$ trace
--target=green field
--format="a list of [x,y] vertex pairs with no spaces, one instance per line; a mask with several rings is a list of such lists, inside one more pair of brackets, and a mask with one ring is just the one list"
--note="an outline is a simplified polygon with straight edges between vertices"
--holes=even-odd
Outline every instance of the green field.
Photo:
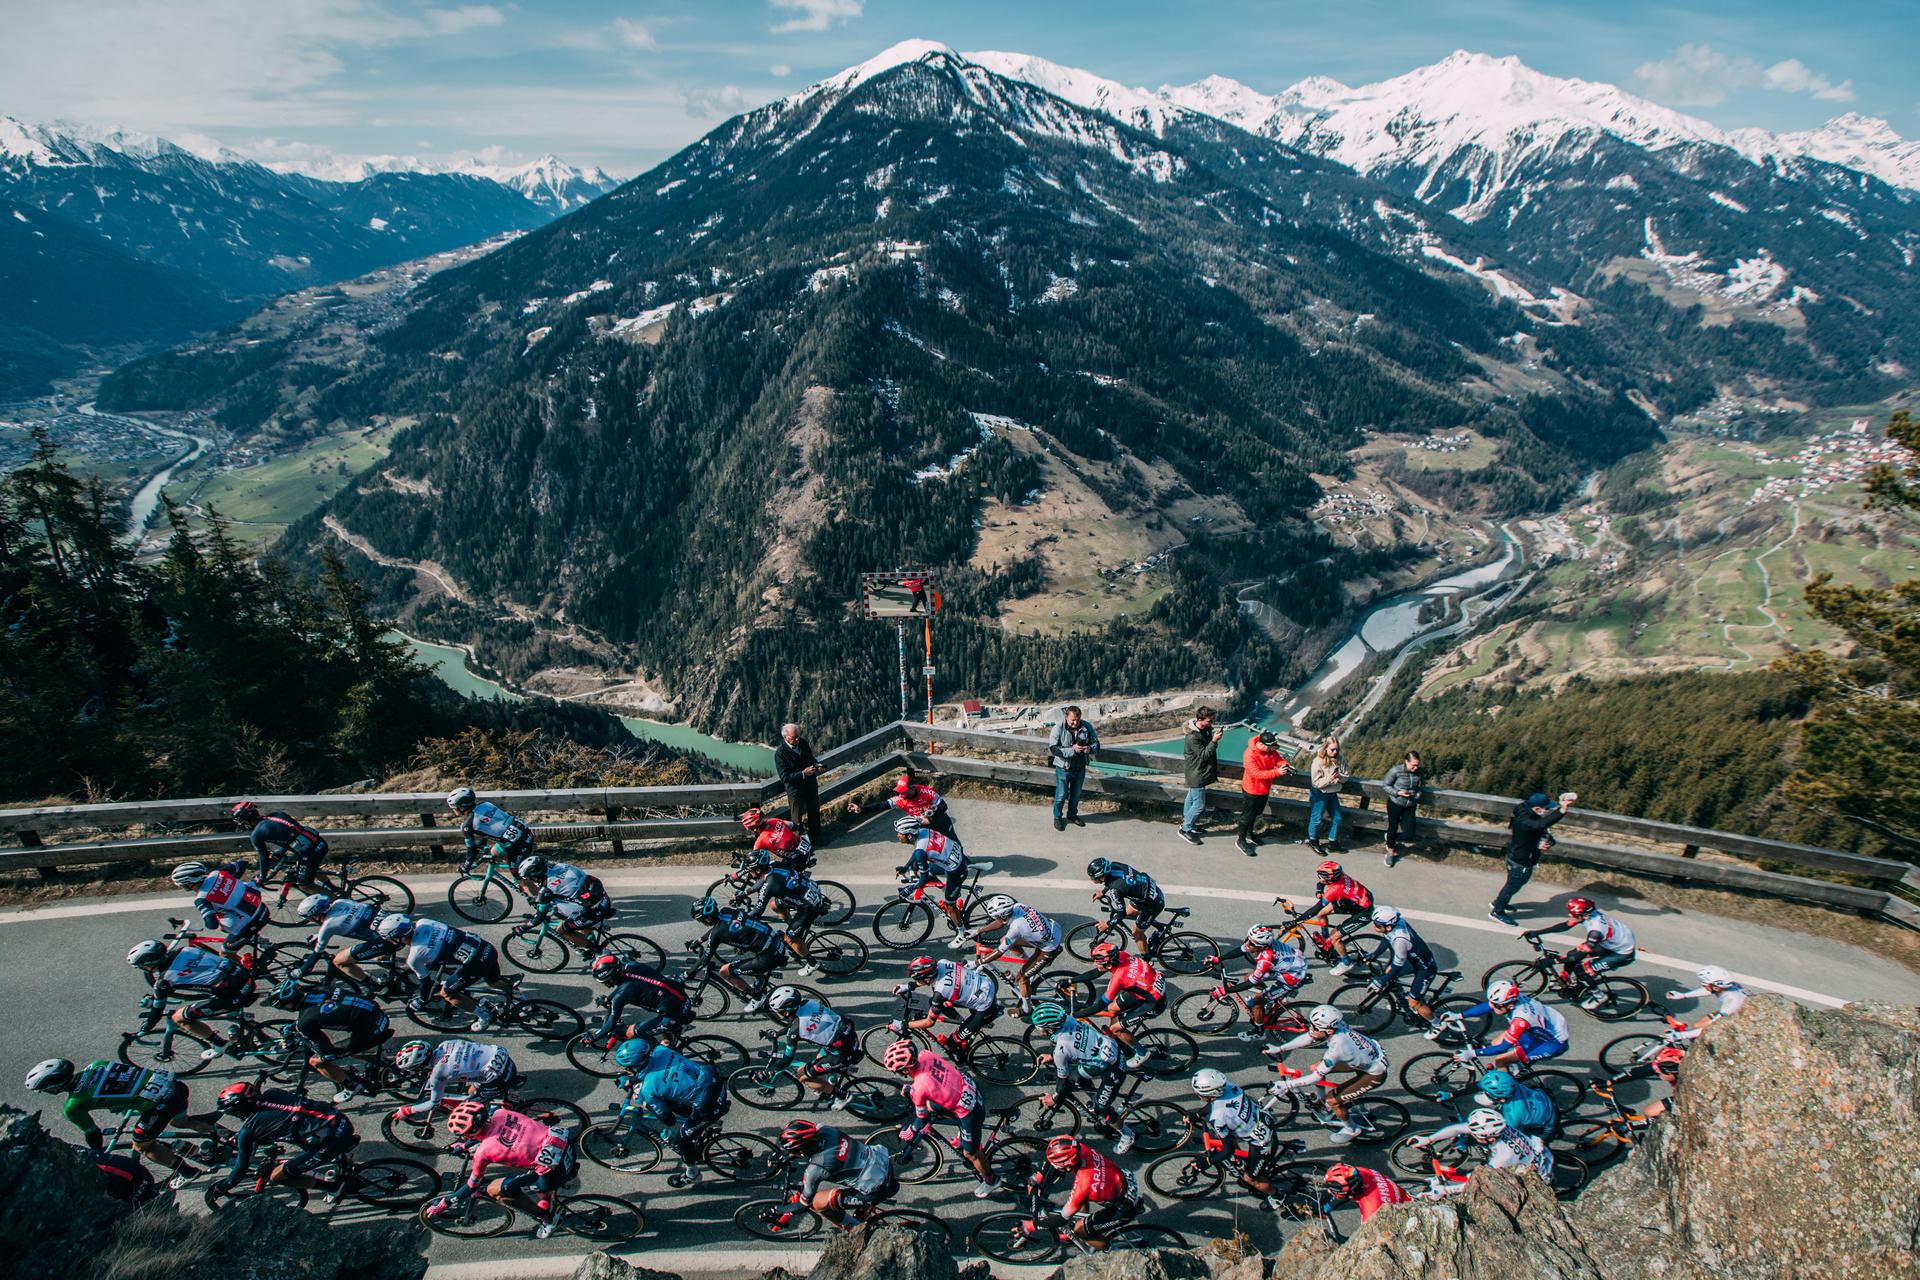
[[398,426],[392,423],[369,432],[358,428],[311,440],[294,451],[255,465],[192,475],[167,490],[173,500],[213,508],[233,524],[235,535],[251,545],[268,543],[293,521],[311,512],[342,489],[354,475],[384,459]]
[[1418,471],[1439,470],[1472,471],[1491,464],[1497,452],[1493,442],[1469,431],[1469,443],[1458,452],[1444,453],[1415,448],[1395,448],[1394,454],[1402,458],[1410,469]]

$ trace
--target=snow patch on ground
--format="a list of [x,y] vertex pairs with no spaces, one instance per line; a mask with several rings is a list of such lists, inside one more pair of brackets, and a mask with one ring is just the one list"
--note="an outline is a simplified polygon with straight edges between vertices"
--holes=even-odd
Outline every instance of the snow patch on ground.
[[526,349],[529,350],[543,340],[552,332],[553,326],[543,326],[533,330],[526,335]]
[[680,304],[676,301],[646,310],[634,316],[616,319],[610,328],[608,333],[626,336],[634,336],[662,322],[676,310]]
[[852,279],[854,268],[849,264],[821,268],[813,272],[809,279],[809,291],[816,294],[824,292],[841,282]]
[[978,442],[949,458],[945,464],[934,464],[915,471],[912,478],[914,484],[923,484],[930,480],[949,478],[954,474],[982,447],[992,439],[994,423],[1002,422],[1018,426],[1009,419],[1000,418],[996,415],[973,413],[972,417],[979,432]]
[[695,316],[704,315],[726,305],[732,301],[735,295],[733,291],[722,292],[697,298],[688,303],[689,314]]
[[585,288],[568,295],[562,301],[562,305],[569,305],[585,299],[595,294],[609,290],[613,288],[613,282],[605,279],[596,279]]
[[1723,193],[1717,191],[1709,192],[1709,199],[1731,210],[1744,214],[1750,213],[1750,208],[1742,203]]
[[1489,285],[1499,297],[1510,299],[1522,304],[1534,304],[1543,301],[1529,290],[1498,270],[1486,267],[1484,258],[1477,257],[1471,264],[1449,253],[1439,245],[1428,244],[1421,247],[1424,256],[1472,276]]
[[1640,185],[1631,174],[1620,174],[1608,180],[1605,186],[1605,190],[1621,190],[1640,191]]
[[1756,257],[1738,259],[1733,270],[1729,272],[1725,292],[1730,296],[1752,302],[1763,301],[1773,296],[1786,281],[1788,273],[1785,267],[1773,261],[1765,249],[1760,249]]
[[1074,278],[1061,276],[1049,273],[1049,285],[1037,301],[1041,303],[1056,303],[1064,301],[1076,295],[1079,291],[1079,285]]
[[946,353],[928,343],[910,331],[897,320],[889,319],[883,324],[886,331],[907,341],[937,359],[944,361],[949,358]]
[[369,229],[376,231],[382,231],[386,230],[389,224],[387,220],[377,217],[369,217],[368,225]]
[[686,179],[675,179],[656,189],[656,196],[663,196],[684,185],[685,185]]

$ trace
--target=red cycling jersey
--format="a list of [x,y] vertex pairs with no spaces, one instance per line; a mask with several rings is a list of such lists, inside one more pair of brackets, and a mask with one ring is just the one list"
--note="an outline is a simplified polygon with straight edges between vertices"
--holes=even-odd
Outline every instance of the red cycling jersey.
[[890,797],[887,802],[891,807],[919,818],[929,812],[940,802],[940,798],[932,787],[921,785],[914,785],[905,793]]
[[1356,1166],[1356,1174],[1361,1186],[1360,1193],[1354,1196],[1362,1222],[1369,1220],[1383,1204],[1397,1204],[1410,1202],[1410,1195],[1396,1183],[1371,1169]]
[[1069,1197],[1061,1213],[1069,1218],[1086,1206],[1111,1203],[1124,1197],[1127,1193],[1129,1180],[1124,1170],[1095,1149],[1083,1143],[1078,1146],[1078,1163]]
[[241,878],[228,870],[222,869],[213,872],[203,881],[196,895],[197,900],[216,912],[252,915],[261,909],[262,895],[258,886]]
[[1358,912],[1370,910],[1372,905],[1372,896],[1369,890],[1350,875],[1343,873],[1338,877],[1328,882],[1320,891],[1320,901],[1326,905],[1343,906],[1349,911]]
[[754,851],[766,851],[772,853],[787,853],[798,849],[802,838],[801,832],[793,824],[781,819],[774,818],[765,820],[753,846]]
[[1122,990],[1136,990],[1149,999],[1159,999],[1164,996],[1166,988],[1164,976],[1144,957],[1130,956],[1112,972],[1105,991],[1104,999],[1110,1003]]

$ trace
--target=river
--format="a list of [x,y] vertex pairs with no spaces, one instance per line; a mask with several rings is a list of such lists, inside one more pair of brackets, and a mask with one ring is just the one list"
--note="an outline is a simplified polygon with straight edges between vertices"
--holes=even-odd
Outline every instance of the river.
[[[750,776],[765,777],[773,773],[773,751],[768,747],[722,740],[702,733],[690,725],[658,722],[635,717],[619,716],[620,721],[636,738],[707,756]],[[479,675],[467,665],[467,653],[458,647],[425,641],[395,630],[390,634],[406,643],[417,659],[432,669],[441,681],[460,694],[477,699],[503,698],[512,701],[524,701],[523,694]]]
[[[211,439],[140,420],[137,425],[145,431],[190,444],[189,450],[152,476],[137,490],[132,499],[125,538],[129,542],[138,544],[144,536],[160,503],[163,490],[178,470],[196,461],[213,446]],[[90,403],[80,407],[80,412],[92,416],[97,416],[94,406]]]

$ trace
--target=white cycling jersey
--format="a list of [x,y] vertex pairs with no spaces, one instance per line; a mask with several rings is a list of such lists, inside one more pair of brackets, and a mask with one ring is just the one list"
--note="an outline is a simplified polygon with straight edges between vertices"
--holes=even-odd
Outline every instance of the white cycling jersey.
[[842,1016],[818,1001],[806,1001],[797,1010],[793,1025],[794,1030],[801,1040],[823,1047],[830,1045],[840,1034],[845,1022]]
[[458,1039],[442,1041],[434,1052],[426,1083],[426,1092],[419,1107],[433,1107],[445,1098],[452,1087],[471,1084],[484,1085],[498,1084],[510,1078],[515,1068],[506,1050],[498,1046]]
[[1071,1072],[1083,1079],[1091,1080],[1100,1077],[1121,1061],[1124,1053],[1118,1043],[1091,1025],[1069,1018],[1062,1022],[1052,1039],[1051,1049],[1057,1079],[1066,1080]]
[[1623,922],[1610,917],[1603,911],[1595,910],[1587,916],[1584,922],[1587,942],[1599,949],[1617,955],[1629,955],[1636,951],[1636,940],[1631,928]]
[[337,938],[349,938],[360,941],[375,941],[377,936],[372,926],[378,913],[375,904],[347,899],[333,901],[322,920],[313,940],[313,947],[316,952],[324,951],[330,942]]
[[1698,1038],[1703,1032],[1710,1021],[1729,1017],[1738,1012],[1749,999],[1749,993],[1740,985],[1734,982],[1715,994],[1703,987],[1673,994],[1675,999],[1699,998],[1714,994],[1718,1000],[1718,1007],[1712,1018],[1703,1020],[1683,1031],[1673,1033],[1675,1039],[1690,1040]]
[[174,989],[198,989],[212,986],[233,971],[234,965],[220,955],[197,946],[181,947],[171,958],[161,980]]
[[1371,1038],[1349,1029],[1335,1034],[1325,1044],[1318,1070],[1323,1076],[1330,1071],[1342,1069],[1353,1069],[1369,1075],[1384,1075],[1388,1069],[1388,1058],[1380,1044]]
[[1024,904],[1018,904],[1008,922],[1004,942],[1004,946],[1032,945],[1045,952],[1058,951],[1062,943],[1062,934],[1059,924],[1038,911]]
[[1228,1083],[1225,1090],[1208,1108],[1207,1121],[1209,1129],[1215,1136],[1224,1140],[1238,1140],[1251,1149],[1263,1149],[1271,1142],[1272,1130],[1259,1105],[1239,1086]]
[[479,802],[469,814],[464,825],[469,832],[484,838],[512,843],[528,831],[525,824],[512,814],[489,802]]
[[1509,1015],[1510,1027],[1518,1026],[1522,1029],[1536,1029],[1563,1043],[1569,1042],[1570,1028],[1564,1016],[1532,995],[1521,995]]
[[988,971],[975,970],[960,962],[941,960],[936,963],[936,973],[931,985],[932,992],[938,998],[956,1007],[975,1012],[982,1012],[992,1007],[997,999],[998,989],[997,979]]

